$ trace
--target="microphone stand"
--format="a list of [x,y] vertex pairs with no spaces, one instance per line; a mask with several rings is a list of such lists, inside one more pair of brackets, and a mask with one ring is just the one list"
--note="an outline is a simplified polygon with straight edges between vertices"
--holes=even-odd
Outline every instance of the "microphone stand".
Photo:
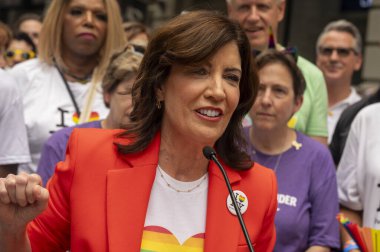
[[207,146],[203,149],[203,153],[207,159],[211,160],[215,162],[222,173],[228,189],[230,197],[231,197],[233,205],[237,215],[243,232],[250,252],[254,252],[254,248],[253,247],[246,227],[239,208],[237,204],[236,199],[231,187],[230,182],[226,173],[223,167],[220,163],[216,157],[216,154],[212,147]]

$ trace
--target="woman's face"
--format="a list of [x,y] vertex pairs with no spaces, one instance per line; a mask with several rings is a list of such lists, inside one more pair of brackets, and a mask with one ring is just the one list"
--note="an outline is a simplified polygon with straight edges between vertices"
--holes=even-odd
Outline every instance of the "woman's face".
[[239,84],[241,76],[241,60],[236,43],[230,42],[224,46],[213,56],[204,62],[191,66],[187,66],[176,64],[172,66],[171,71],[166,81],[157,92],[157,98],[164,103],[163,107],[164,111],[161,131],[163,137],[168,137],[188,143],[193,142],[205,145],[213,145],[218,138],[222,135],[226,128],[232,115],[238,104],[240,95]]
[[21,23],[19,29],[20,31],[28,34],[37,48],[38,44],[40,32],[42,28],[42,24],[41,22],[36,20],[30,19],[31,20],[26,20]]
[[255,102],[249,113],[255,128],[263,130],[271,130],[282,129],[287,126],[287,122],[291,117],[300,107],[302,103],[302,98],[295,99],[295,96],[293,86],[293,80],[291,75],[286,67],[279,63],[270,63],[259,70],[259,79],[260,81],[258,94]]
[[5,59],[7,63],[7,66],[10,67],[14,66],[14,65],[24,61],[35,57],[35,53],[32,51],[32,47],[26,42],[23,40],[12,40],[5,54]]
[[87,57],[97,55],[104,43],[107,32],[107,15],[104,3],[102,0],[71,0],[64,13],[63,22],[63,53],[70,53],[79,56]]
[[131,92],[134,81],[136,76],[132,77],[119,83],[115,90],[110,93],[105,93],[104,96],[105,100],[109,105],[110,110],[109,115],[109,120],[108,121],[112,124],[111,128],[120,128],[120,126],[126,124],[130,122],[130,114],[132,110],[132,99]]

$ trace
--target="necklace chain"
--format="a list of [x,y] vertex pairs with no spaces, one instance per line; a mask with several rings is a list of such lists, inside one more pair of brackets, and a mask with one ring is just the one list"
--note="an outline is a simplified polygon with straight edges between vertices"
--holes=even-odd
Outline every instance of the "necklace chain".
[[277,170],[277,169],[281,160],[282,156],[283,153],[281,153],[277,158],[276,163],[274,167],[274,171],[276,174]]
[[[280,163],[282,156],[284,152],[280,153],[282,154],[279,154],[276,160],[275,167],[274,165],[273,171],[276,173]],[[253,151],[252,151],[255,157],[258,159],[257,150],[253,149]],[[266,164],[262,163],[262,165],[266,166]],[[257,162],[258,162],[258,160],[254,161]],[[271,157],[273,157],[272,155]],[[268,165],[267,167],[269,167]]]
[[[280,163],[282,156],[286,151],[285,151],[281,153],[280,153],[277,158],[275,165],[273,169],[275,173],[276,173]],[[297,140],[293,140],[291,144],[296,150],[297,151],[302,148],[302,143],[297,142]],[[252,152],[254,156],[258,159],[257,151],[254,147],[252,151]],[[264,162],[263,165],[265,166]],[[256,161],[257,163],[257,160]]]
[[208,175],[203,176],[203,177],[199,183],[193,187],[187,190],[181,190],[174,187],[168,182],[162,172],[160,167],[159,166],[158,170],[160,174],[160,176],[169,188],[170,188],[175,191],[179,193],[187,193],[191,192],[200,187],[202,183],[206,180],[207,176]]

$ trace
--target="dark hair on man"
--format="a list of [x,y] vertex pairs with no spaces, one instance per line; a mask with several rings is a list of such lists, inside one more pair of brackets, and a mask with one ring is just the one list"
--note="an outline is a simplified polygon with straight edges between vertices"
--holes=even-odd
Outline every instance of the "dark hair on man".
[[295,96],[295,100],[303,95],[306,88],[306,84],[305,80],[301,71],[298,67],[294,59],[291,55],[284,52],[279,51],[275,50],[266,50],[259,55],[256,59],[257,67],[259,71],[266,66],[270,64],[278,63],[284,66],[288,71],[291,75],[293,82],[293,89]]
[[36,53],[36,47],[32,40],[29,36],[29,35],[23,32],[18,32],[20,33],[17,33],[13,36],[12,40],[23,41],[27,43],[32,49],[33,52]]
[[35,13],[24,13],[17,19],[15,23],[14,30],[16,33],[20,32],[20,27],[23,22],[28,20],[32,20],[37,21],[41,23],[42,23],[42,17],[39,15]]
[[171,20],[159,29],[153,36],[144,55],[136,81],[132,91],[133,103],[133,110],[131,114],[131,122],[127,131],[118,136],[132,138],[133,142],[129,145],[118,145],[121,153],[133,153],[145,149],[161,126],[164,108],[160,109],[156,107],[157,98],[155,93],[165,82],[169,75],[173,64],[192,65],[206,61],[214,55],[217,51],[230,42],[235,42],[240,53],[242,74],[239,85],[240,91],[240,98],[237,106],[224,133],[216,142],[215,146],[216,150],[226,164],[237,169],[249,169],[252,164],[247,154],[240,148],[246,143],[242,134],[242,120],[252,106],[257,95],[258,79],[256,70],[253,64],[249,41],[244,32],[238,24],[219,13],[208,11],[195,11],[180,15]]

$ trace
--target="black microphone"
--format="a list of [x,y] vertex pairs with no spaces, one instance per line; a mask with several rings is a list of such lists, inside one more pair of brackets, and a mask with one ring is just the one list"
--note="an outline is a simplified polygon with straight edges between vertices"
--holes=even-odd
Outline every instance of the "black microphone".
[[251,242],[249,236],[248,232],[243,219],[239,208],[237,204],[236,199],[231,187],[230,182],[225,171],[223,167],[217,159],[215,150],[211,147],[206,145],[203,149],[203,153],[206,158],[215,162],[221,171],[223,175],[225,181],[231,198],[233,203],[234,208],[236,212],[243,232],[250,252],[254,252],[254,250]]

